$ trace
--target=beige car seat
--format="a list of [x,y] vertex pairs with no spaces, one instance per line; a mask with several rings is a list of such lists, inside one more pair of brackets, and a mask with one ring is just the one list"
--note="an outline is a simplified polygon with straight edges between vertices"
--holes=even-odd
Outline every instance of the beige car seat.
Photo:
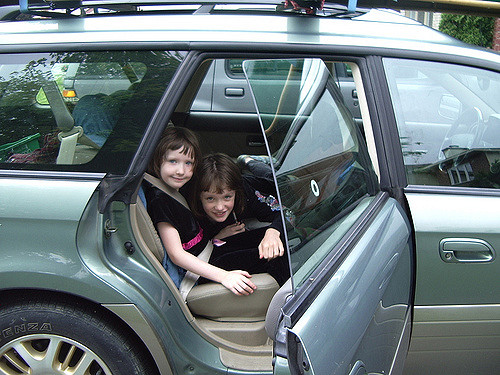
[[[248,296],[237,296],[220,284],[216,283],[208,283],[194,286],[187,296],[186,302],[192,314],[198,316],[221,321],[233,321],[237,320],[252,321],[264,321],[267,309],[274,294],[278,291],[279,287],[276,281],[268,274],[257,274],[252,276],[252,280],[256,285],[258,289]],[[161,265],[164,256],[166,255],[160,239],[148,214],[145,206],[141,199],[137,199],[136,220],[139,233],[143,241]]]

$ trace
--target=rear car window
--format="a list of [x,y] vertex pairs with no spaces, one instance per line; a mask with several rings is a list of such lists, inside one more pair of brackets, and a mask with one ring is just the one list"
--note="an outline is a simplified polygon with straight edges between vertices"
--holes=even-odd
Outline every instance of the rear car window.
[[0,161],[2,168],[15,169],[37,169],[124,173],[158,103],[183,57],[183,53],[162,51],[101,51],[97,52],[64,52],[0,55]]

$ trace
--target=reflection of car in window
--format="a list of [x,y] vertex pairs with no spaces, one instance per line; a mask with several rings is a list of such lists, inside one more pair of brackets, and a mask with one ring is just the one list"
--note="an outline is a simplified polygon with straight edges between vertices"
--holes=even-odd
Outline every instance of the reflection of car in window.
[[[193,104],[192,110],[197,111],[207,110],[225,112],[255,112],[253,101],[249,93],[248,85],[244,78],[242,66],[242,59],[227,59],[225,60],[214,60],[207,75]],[[341,89],[344,102],[356,119],[360,120],[360,112],[356,92],[349,65],[337,62],[330,68],[336,82]],[[282,89],[279,79],[273,81],[268,78],[273,75],[279,78],[279,66],[273,65],[261,69],[260,76],[266,83],[265,91],[267,101],[261,103],[260,111],[268,116],[273,114],[271,110],[277,103],[281,95]]]

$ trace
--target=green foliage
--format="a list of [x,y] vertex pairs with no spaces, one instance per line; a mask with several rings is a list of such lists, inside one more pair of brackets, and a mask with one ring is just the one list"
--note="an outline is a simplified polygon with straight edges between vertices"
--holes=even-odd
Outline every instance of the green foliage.
[[494,24],[494,18],[490,17],[483,17],[464,15],[443,14],[441,20],[439,27],[439,30],[455,38],[467,43],[490,48],[492,47]]

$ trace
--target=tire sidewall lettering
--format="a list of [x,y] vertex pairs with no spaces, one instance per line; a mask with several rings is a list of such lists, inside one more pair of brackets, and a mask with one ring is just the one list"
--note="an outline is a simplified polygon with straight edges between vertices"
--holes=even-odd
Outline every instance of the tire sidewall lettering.
[[35,322],[29,322],[27,323],[17,324],[3,328],[0,332],[0,347],[2,344],[3,340],[9,340],[20,335],[35,333],[45,332],[49,333],[53,331],[51,322],[41,322],[43,323]]

